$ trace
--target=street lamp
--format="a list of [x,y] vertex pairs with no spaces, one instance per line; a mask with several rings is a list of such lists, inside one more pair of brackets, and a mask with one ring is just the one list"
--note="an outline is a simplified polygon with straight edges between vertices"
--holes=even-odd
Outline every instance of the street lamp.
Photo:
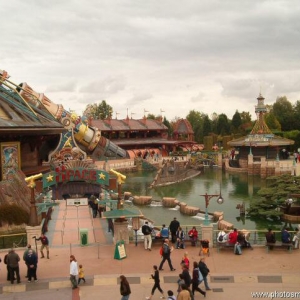
[[139,230],[140,226],[140,222],[139,217],[134,217],[136,218],[132,218],[132,227],[135,232],[135,246],[137,246],[137,231]]
[[205,198],[205,218],[203,224],[204,225],[209,225],[210,223],[210,221],[208,217],[208,207],[210,199],[214,197],[218,197],[217,202],[218,204],[222,204],[224,201],[224,200],[221,194],[221,192],[220,190],[220,194],[214,194],[208,195],[210,194],[199,195],[202,196]]

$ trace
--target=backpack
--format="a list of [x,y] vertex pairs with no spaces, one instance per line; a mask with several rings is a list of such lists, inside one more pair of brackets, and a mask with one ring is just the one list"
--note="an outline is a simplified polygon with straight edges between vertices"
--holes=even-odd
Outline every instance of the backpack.
[[142,226],[142,233],[145,235],[149,235],[151,232],[151,230],[149,226],[145,224],[145,225]]
[[199,268],[197,268],[198,270],[198,284],[200,284],[203,280],[203,276]]
[[162,246],[159,251],[161,257],[162,255],[163,257],[163,246]]

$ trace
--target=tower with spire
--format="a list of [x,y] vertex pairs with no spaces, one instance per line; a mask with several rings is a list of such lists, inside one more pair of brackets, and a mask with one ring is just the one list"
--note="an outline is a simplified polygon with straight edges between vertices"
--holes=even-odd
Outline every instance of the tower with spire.
[[[255,107],[255,111],[257,118],[257,120],[249,136],[250,139],[261,138],[263,134],[263,137],[269,139],[274,137],[272,136],[274,136],[269,128],[265,122],[265,114],[267,113],[267,109],[265,104],[264,103],[265,98],[260,93],[257,99],[258,103]],[[256,136],[259,135],[261,136]]]

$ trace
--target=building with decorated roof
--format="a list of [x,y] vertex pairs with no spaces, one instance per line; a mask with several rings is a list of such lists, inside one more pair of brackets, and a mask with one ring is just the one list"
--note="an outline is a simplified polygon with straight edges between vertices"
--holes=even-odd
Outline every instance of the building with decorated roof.
[[[227,160],[226,169],[229,170],[244,171],[250,174],[260,174],[264,177],[268,175],[278,175],[282,173],[291,173],[293,169],[293,159],[288,160],[289,156],[287,155],[282,156],[281,153],[287,153],[290,146],[294,144],[295,141],[274,135],[265,122],[265,115],[267,112],[267,108],[264,102],[265,99],[260,93],[257,99],[258,103],[255,107],[255,111],[257,118],[252,130],[249,135],[229,141],[228,145],[234,149],[237,154],[233,160]],[[280,162],[280,160],[284,160],[284,163]]]

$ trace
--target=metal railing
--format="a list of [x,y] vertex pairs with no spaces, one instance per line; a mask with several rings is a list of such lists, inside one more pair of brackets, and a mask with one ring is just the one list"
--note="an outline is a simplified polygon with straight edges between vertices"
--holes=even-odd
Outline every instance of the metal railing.
[[[251,230],[243,229],[243,231],[247,231],[250,234],[248,239],[247,239],[250,243],[252,245],[264,246],[266,241],[265,239],[265,235],[268,231],[268,229],[262,230]],[[188,233],[192,228],[192,227],[196,227],[196,228],[198,232],[198,240],[202,240],[202,226],[200,225],[182,225],[181,227],[185,233],[186,238],[184,239],[189,240]],[[216,248],[217,241],[217,237],[220,230],[216,229],[213,229],[213,241],[212,246]],[[276,236],[276,240],[280,241],[281,239],[281,231],[278,231],[274,230],[275,236]],[[131,241],[135,241],[135,233],[133,232],[131,236]],[[155,230],[158,231],[161,229],[161,226],[154,226]],[[139,236],[137,240],[138,242],[143,241],[143,239]],[[292,236],[292,232],[290,232],[291,234]]]
[[0,249],[4,249],[21,247],[25,247],[27,244],[27,234],[25,233],[16,233],[18,234],[0,235]]

